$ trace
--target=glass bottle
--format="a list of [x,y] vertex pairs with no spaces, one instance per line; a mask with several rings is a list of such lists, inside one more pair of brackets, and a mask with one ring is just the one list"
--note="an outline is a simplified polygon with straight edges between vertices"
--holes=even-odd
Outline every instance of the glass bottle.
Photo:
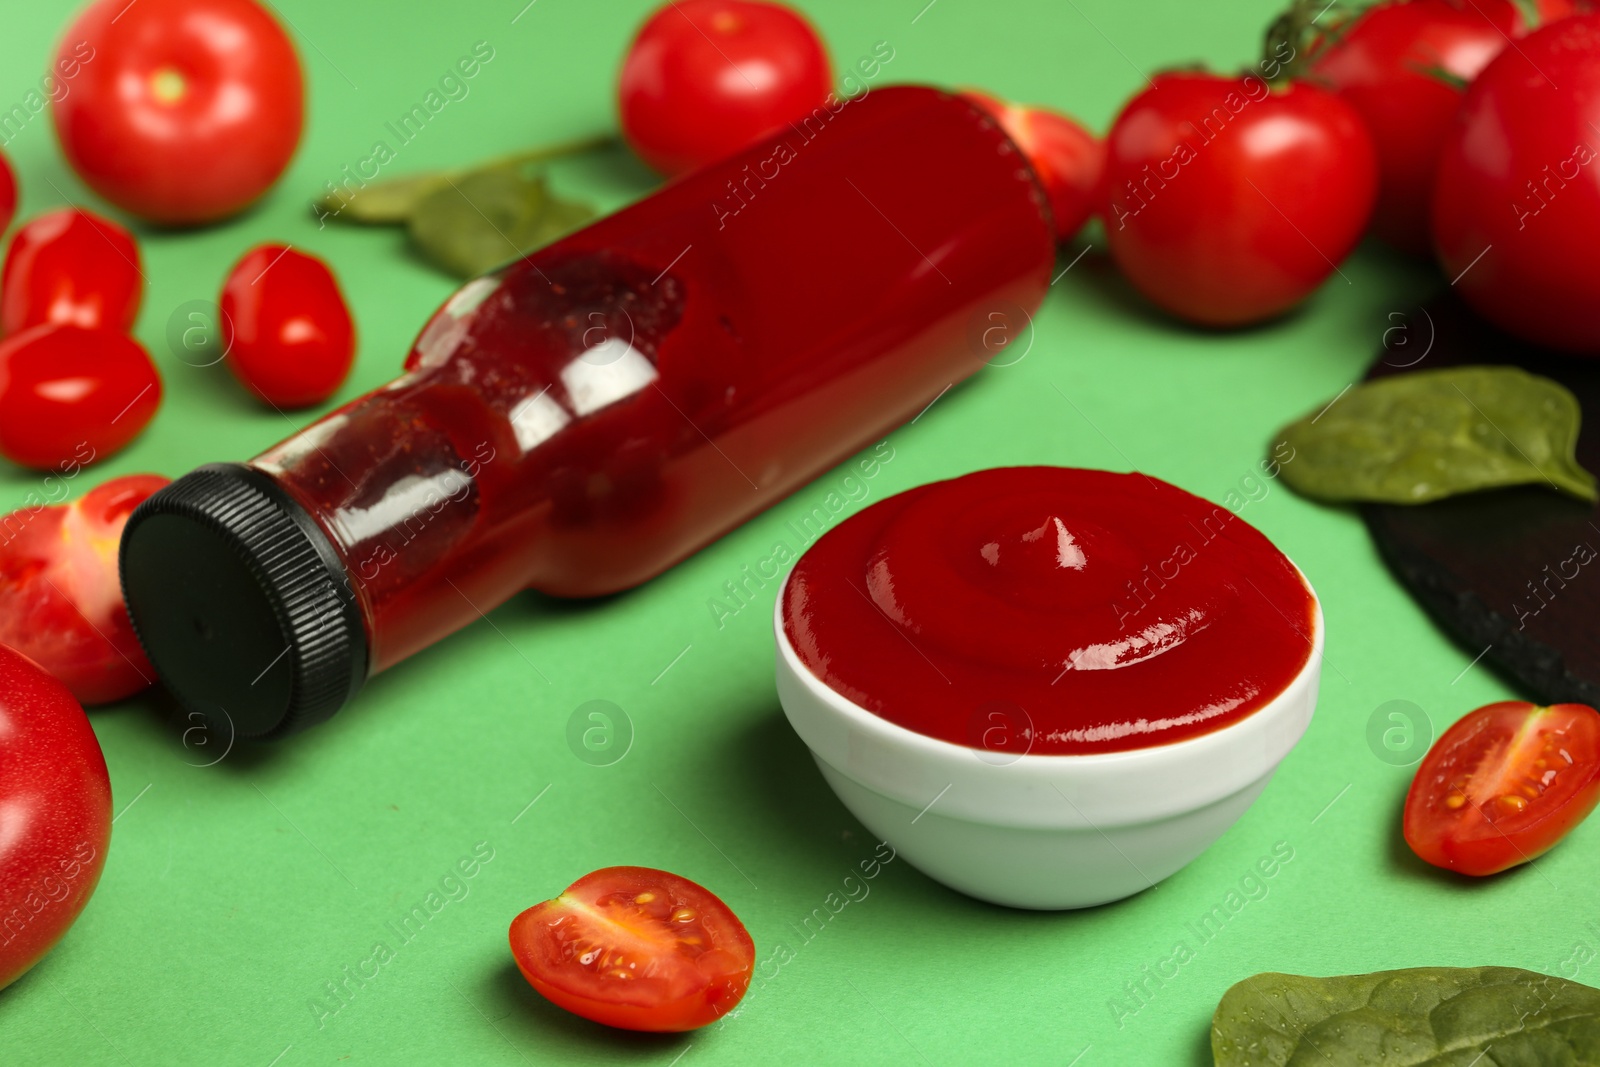
[[1055,255],[1047,204],[1023,157],[990,118],[956,95],[904,85],[837,102],[739,155],[672,182],[638,203],[463,287],[423,326],[399,378],[324,417],[247,463],[203,466],[153,496],[132,516],[122,540],[122,578],[134,624],[155,668],[186,709],[245,737],[285,733],[331,716],[366,679],[475,620],[525,587],[568,598],[615,593],[650,579],[917,413],[945,389],[980,368],[1027,320],[1046,292]]

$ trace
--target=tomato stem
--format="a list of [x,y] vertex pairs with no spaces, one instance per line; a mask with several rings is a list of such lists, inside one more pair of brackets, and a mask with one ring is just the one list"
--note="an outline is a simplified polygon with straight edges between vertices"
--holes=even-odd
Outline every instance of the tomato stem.
[[1301,77],[1307,72],[1314,57],[1336,41],[1362,14],[1382,0],[1290,0],[1289,6],[1269,25],[1265,35],[1260,69],[1268,83]]
[[1542,24],[1542,17],[1535,0],[1511,0],[1512,4],[1522,16],[1527,33],[1537,28]]
[[478,170],[499,165],[509,166],[524,165],[596,152],[621,144],[618,134],[608,133],[541,146],[485,161],[465,169]]

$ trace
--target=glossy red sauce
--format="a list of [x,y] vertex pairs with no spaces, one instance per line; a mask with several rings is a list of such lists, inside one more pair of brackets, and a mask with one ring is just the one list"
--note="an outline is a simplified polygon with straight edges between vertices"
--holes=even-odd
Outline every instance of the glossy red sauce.
[[371,670],[382,670],[476,619],[526,586],[563,597],[610,594],[646,581],[922,410],[945,389],[984,367],[997,322],[1024,322],[1048,289],[1055,247],[1044,197],[1020,154],[989,117],[964,100],[930,88],[893,85],[823,110],[740,155],[669,183],[650,197],[464,287],[424,326],[398,380],[337,410],[253,461],[312,513],[342,556],[368,628]]
[[786,635],[804,664],[835,691],[889,721],[935,738],[1003,753],[1062,754],[1108,752],[1163,744],[1210,732],[1252,714],[1284,689],[1309,660],[1315,615],[1313,596],[1295,568],[1258,530],[1219,506],[1146,475],[1051,467],[989,469],[899,493],[860,512],[825,534],[797,563],[783,591],[782,614]]

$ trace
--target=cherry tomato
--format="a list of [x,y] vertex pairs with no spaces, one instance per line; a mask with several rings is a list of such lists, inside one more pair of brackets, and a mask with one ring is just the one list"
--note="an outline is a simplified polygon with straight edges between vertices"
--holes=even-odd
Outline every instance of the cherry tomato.
[[798,13],[780,4],[750,0],[679,0],[663,6],[643,23],[622,65],[619,84],[619,108],[623,135],[640,158],[660,173],[672,176],[727,156],[775,130],[808,117],[831,97],[832,71],[826,48],[811,25]]
[[230,272],[219,299],[226,364],[253,394],[278,407],[300,407],[319,403],[331,396],[348,375],[355,351],[355,326],[333,274],[322,260],[281,245],[262,245],[247,253]]
[[13,169],[5,155],[0,152],[0,233],[8,228],[14,216],[18,198],[18,191]]
[[1065,240],[1073,237],[1104,200],[1105,145],[1066,115],[1042,108],[1017,106],[972,89],[961,93],[994,117],[1027,157],[1049,197],[1058,239]]
[[1438,159],[1463,93],[1449,82],[1450,77],[1469,83],[1505,45],[1521,19],[1511,0],[1470,5],[1444,0],[1413,0],[1374,6],[1347,25],[1333,26],[1311,67],[1313,81],[1328,86],[1360,113],[1374,139],[1380,174],[1380,189],[1372,220],[1373,233],[1398,249],[1421,256],[1431,253],[1429,211]]
[[71,465],[44,481],[43,496],[0,518],[0,643],[26,654],[64,683],[82,705],[95,705],[122,699],[150,685],[155,677],[132,628],[118,579],[118,548],[122,530],[132,510],[169,480],[154,474],[122,476],[98,486],[70,505],[45,503],[63,494],[79,467]]
[[111,791],[106,765],[88,718],[67,689],[40,666],[13,649],[0,647],[0,812],[4,818],[0,842],[0,988],[4,988],[40,960],[70,927],[93,893],[104,863],[111,831]]
[[1304,83],[1270,87],[1259,77],[1170,72],[1156,76],[1151,87],[1134,98],[1117,119],[1107,139],[1108,237],[1111,255],[1132,284],[1153,302],[1182,319],[1208,326],[1234,326],[1260,321],[1281,313],[1307,297],[1354,247],[1367,224],[1376,190],[1376,165],[1371,140],[1355,111],[1332,94]]
[[1511,333],[1537,344],[1589,355],[1600,354],[1600,271],[1595,270],[1595,251],[1600,242],[1600,15],[1574,15],[1537,30],[1495,58],[1469,87],[1442,154],[1433,200],[1432,223],[1438,257],[1447,277],[1476,310]]
[[11,239],[0,278],[0,325],[7,336],[44,323],[72,324],[88,329],[131,330],[139,311],[144,283],[139,248],[132,234],[115,222],[75,208],[62,208],[45,213],[24,224]]
[[744,926],[722,901],[698,884],[664,871],[640,867],[610,867],[585,875],[559,896],[520,913],[510,925],[510,945],[518,967],[535,990],[555,1004],[592,1021],[630,1030],[673,1032],[700,1028],[718,1019],[737,1004],[747,989],[754,964],[755,946]]
[[1529,861],[1546,852],[1588,815],[1600,799],[1600,713],[1585,705],[1571,704],[1538,707],[1528,703],[1507,701],[1478,708],[1447,729],[1422,760],[1405,802],[1403,833],[1412,850],[1427,863],[1469,875],[1489,875]]
[[0,340],[0,454],[22,465],[44,469],[105,458],[125,446],[149,423],[163,395],[160,379],[144,347],[120,331],[44,324]]
[[130,212],[158,223],[182,225],[206,223],[233,215],[260,197],[280,176],[295,151],[303,126],[303,75],[296,51],[280,23],[255,0],[98,0],[87,7],[64,35],[58,53],[58,69],[76,68],[72,91],[50,108],[65,155],[78,175],[101,196]]

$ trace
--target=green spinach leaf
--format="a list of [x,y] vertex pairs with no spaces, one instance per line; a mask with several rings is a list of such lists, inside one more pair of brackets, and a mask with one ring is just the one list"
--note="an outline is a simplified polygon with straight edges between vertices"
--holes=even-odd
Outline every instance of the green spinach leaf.
[[1216,1067],[1593,1067],[1600,1064],[1600,990],[1556,977],[1505,967],[1440,968],[1398,970],[1323,979],[1266,972],[1237,983],[1225,993],[1212,1019],[1212,1048]]
[[1274,455],[1291,447],[1293,459],[1282,463],[1282,477],[1295,491],[1321,500],[1422,503],[1461,493],[1520,484],[1543,484],[1588,502],[1598,500],[1595,478],[1574,458],[1581,416],[1578,400],[1561,384],[1510,366],[1468,366],[1397,375],[1350,387],[1322,409],[1284,428],[1275,439]]
[[526,175],[521,165],[503,165],[475,171],[447,181],[424,196],[411,214],[409,232],[415,245],[439,266],[461,277],[473,277],[539,248],[587,223],[596,213],[585,204],[563,200],[550,193],[543,177]]
[[343,190],[327,194],[314,204],[320,218],[363,225],[404,225],[409,221],[417,206],[428,194],[447,183],[447,175],[437,172],[427,172],[371,183],[354,190]]
[[405,225],[416,248],[442,268],[461,277],[472,277],[539,248],[590,222],[597,214],[591,205],[555,196],[535,168],[537,164],[611,148],[618,143],[614,136],[606,135],[536,148],[462,170],[422,172],[335,190],[312,204],[319,220],[364,225]]

